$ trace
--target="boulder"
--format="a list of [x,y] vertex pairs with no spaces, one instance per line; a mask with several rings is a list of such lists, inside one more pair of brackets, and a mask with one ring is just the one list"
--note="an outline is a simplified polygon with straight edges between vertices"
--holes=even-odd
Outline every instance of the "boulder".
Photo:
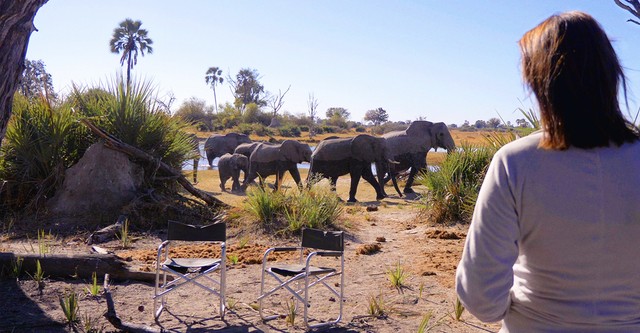
[[62,187],[48,203],[50,212],[63,216],[100,216],[118,215],[121,208],[132,200],[136,195],[143,181],[144,170],[140,166],[130,161],[126,154],[105,147],[103,143],[96,143],[89,147],[79,162],[65,171],[65,177]]

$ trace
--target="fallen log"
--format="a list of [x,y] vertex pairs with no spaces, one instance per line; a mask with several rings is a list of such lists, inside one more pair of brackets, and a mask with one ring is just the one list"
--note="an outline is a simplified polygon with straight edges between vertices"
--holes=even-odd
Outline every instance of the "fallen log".
[[155,283],[155,273],[130,270],[125,262],[113,254],[49,254],[42,256],[35,254],[27,254],[5,253],[0,252],[0,271],[10,271],[12,267],[18,258],[22,258],[22,271],[32,273],[36,271],[36,262],[39,261],[45,276],[65,279],[72,278],[80,278],[91,279],[94,272],[98,275],[110,274],[114,278],[120,280],[131,280]]
[[229,206],[220,200],[209,194],[194,187],[181,173],[152,155],[145,152],[135,147],[125,143],[117,138],[101,129],[86,119],[81,120],[81,122],[97,135],[105,140],[105,146],[109,148],[122,152],[132,157],[146,162],[158,167],[158,170],[164,174],[173,178],[189,192],[196,197],[204,201],[209,205],[224,208],[228,208]]
[[151,327],[144,325],[135,324],[123,321],[119,318],[115,309],[115,304],[111,295],[109,285],[109,274],[105,274],[104,282],[103,286],[105,299],[107,304],[107,311],[104,315],[107,320],[116,328],[125,332],[134,333],[159,333],[164,331],[162,330]]

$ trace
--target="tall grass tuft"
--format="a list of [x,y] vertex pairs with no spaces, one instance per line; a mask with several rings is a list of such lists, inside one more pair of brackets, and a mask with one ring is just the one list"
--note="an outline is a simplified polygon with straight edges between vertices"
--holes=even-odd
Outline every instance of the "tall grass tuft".
[[484,178],[488,166],[498,147],[479,147],[463,144],[460,149],[447,155],[438,171],[428,171],[418,176],[418,183],[427,187],[430,194],[423,199],[425,210],[431,220],[436,223],[443,223],[453,221],[470,221],[480,187]]
[[317,184],[310,189],[304,189],[298,192],[291,193],[286,196],[288,204],[285,208],[284,212],[284,216],[287,223],[287,228],[289,232],[297,232],[303,227],[321,229],[333,223],[339,217],[342,212],[342,206],[338,197],[331,189],[329,185],[323,184]]
[[284,192],[280,191],[273,192],[259,187],[252,187],[247,192],[247,198],[244,204],[244,210],[248,212],[263,225],[275,225],[281,227],[281,231],[287,233],[296,233],[304,227],[321,229],[334,224],[342,212],[339,197],[330,189],[329,185],[317,184],[309,189],[296,189]]
[[78,321],[78,312],[79,308],[78,299],[78,295],[75,291],[71,291],[71,292],[63,297],[60,297],[59,301],[66,319],[69,326],[74,326]]
[[279,213],[284,209],[284,198],[281,192],[276,192],[272,193],[261,187],[253,187],[247,190],[247,198],[244,204],[244,209],[256,218],[257,218],[260,223],[264,224],[268,224],[274,221]]

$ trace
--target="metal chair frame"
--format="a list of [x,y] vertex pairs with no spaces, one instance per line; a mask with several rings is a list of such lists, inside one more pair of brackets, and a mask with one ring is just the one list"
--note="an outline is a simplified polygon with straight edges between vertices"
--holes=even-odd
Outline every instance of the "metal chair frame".
[[[258,298],[259,304],[259,312],[262,320],[267,321],[278,317],[278,315],[265,316],[263,300],[282,289],[289,291],[304,306],[304,320],[307,327],[311,329],[333,325],[339,322],[342,316],[344,299],[344,240],[343,232],[335,232],[304,228],[302,234],[301,247],[276,247],[268,249],[265,253],[263,259],[260,294]],[[318,284],[323,285],[339,299],[339,314],[335,320],[312,325],[309,324],[309,289]],[[268,256],[273,252],[300,251],[299,265],[280,265],[267,266]],[[312,260],[316,256],[340,258],[340,270],[332,268],[316,267],[312,266]],[[267,292],[264,291],[266,273],[277,281],[278,285]],[[340,275],[340,285],[339,292],[324,280]],[[317,250],[309,253],[305,258],[304,251],[310,249]],[[297,287],[290,286],[293,282],[297,282]],[[281,276],[291,276],[287,279],[282,279]]]
[[[226,267],[226,223],[217,223],[205,226],[194,226],[173,221],[169,221],[167,239],[158,248],[156,270],[156,281],[154,291],[154,316],[157,321],[166,304],[165,296],[169,293],[178,289],[190,283],[200,287],[219,298],[220,302],[220,317],[224,319],[225,311]],[[220,243],[221,249],[221,258],[171,258],[169,254],[171,245],[174,241]],[[219,281],[208,275],[219,271]],[[215,286],[210,287],[197,280],[206,280]],[[175,276],[173,280],[167,281],[167,274]],[[157,305],[160,298],[160,306]]]

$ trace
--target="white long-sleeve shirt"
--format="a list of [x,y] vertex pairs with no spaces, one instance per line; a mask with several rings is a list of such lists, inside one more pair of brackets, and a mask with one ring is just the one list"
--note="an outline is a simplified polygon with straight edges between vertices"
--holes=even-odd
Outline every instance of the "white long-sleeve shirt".
[[468,311],[484,322],[503,320],[502,332],[640,332],[640,142],[615,147],[558,151],[537,148],[543,133],[535,133],[505,146],[496,153],[490,165],[479,195],[456,276],[456,289],[461,301]]

